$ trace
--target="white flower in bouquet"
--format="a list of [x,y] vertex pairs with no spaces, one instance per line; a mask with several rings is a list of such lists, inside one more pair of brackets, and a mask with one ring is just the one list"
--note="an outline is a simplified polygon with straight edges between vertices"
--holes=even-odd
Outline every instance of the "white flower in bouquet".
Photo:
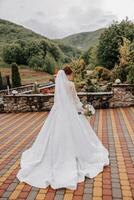
[[91,104],[87,104],[85,107],[87,111],[87,116],[90,116],[95,114],[95,110],[93,106]]

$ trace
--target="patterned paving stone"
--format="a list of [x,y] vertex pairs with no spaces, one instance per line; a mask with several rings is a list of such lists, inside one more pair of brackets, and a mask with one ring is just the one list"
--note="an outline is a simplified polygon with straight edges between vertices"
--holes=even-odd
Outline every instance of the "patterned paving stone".
[[65,195],[57,194],[56,195],[54,199],[55,200],[62,200],[64,196]]
[[47,112],[25,113],[20,113],[0,114],[0,200],[16,200],[14,199],[21,200],[133,200],[134,198],[134,107],[127,108],[105,109],[96,110],[95,114],[90,120],[91,125],[95,131],[99,138],[110,153],[110,166],[104,168],[103,172],[101,173],[93,179],[90,179],[86,177],[84,182],[78,183],[77,187],[78,188],[74,191],[64,188],[55,190],[50,187],[43,189],[36,188],[29,185],[25,183],[20,183],[16,176],[20,166],[19,165],[21,153],[32,145],[40,129],[41,128],[48,113]]

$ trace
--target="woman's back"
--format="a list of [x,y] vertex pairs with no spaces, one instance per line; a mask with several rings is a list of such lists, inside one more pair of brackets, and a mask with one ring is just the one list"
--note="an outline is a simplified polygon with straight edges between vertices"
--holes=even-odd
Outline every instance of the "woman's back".
[[93,178],[102,171],[104,166],[109,164],[108,151],[102,144],[96,135],[88,121],[84,115],[78,115],[78,111],[83,109],[82,104],[79,99],[77,95],[74,83],[68,80],[63,70],[59,70],[56,82],[55,98],[54,104],[39,133],[31,148],[30,148],[23,152],[20,164],[21,168],[18,173],[17,176],[19,180],[27,183],[33,186],[41,188],[45,188],[51,185],[51,187],[55,189],[64,187],[70,189],[77,189],[77,183],[84,181],[85,177]]

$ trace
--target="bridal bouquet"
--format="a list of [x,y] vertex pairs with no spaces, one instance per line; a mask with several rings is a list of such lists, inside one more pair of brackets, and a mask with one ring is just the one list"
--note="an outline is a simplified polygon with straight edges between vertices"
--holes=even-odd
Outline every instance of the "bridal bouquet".
[[91,116],[95,114],[95,110],[93,106],[91,104],[87,104],[85,107],[87,111],[87,116]]

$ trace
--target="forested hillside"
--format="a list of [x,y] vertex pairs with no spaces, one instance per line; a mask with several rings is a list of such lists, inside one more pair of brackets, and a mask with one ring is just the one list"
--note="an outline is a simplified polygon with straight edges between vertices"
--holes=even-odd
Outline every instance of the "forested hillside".
[[85,32],[72,35],[69,36],[62,39],[56,40],[58,42],[62,43],[62,44],[71,46],[75,48],[77,48],[83,50],[87,50],[92,46],[94,46],[98,44],[99,40],[99,38],[101,34],[104,30],[105,29],[100,29],[95,31],[89,32]]
[[63,63],[70,62],[72,58],[77,57],[81,54],[81,52],[75,48],[73,48],[69,46],[56,43],[53,41],[24,27],[8,21],[0,19],[0,67],[5,61],[5,63],[10,64],[15,61],[18,65],[26,65],[36,70],[40,70],[45,71],[52,74],[54,73],[54,66],[60,67]]

